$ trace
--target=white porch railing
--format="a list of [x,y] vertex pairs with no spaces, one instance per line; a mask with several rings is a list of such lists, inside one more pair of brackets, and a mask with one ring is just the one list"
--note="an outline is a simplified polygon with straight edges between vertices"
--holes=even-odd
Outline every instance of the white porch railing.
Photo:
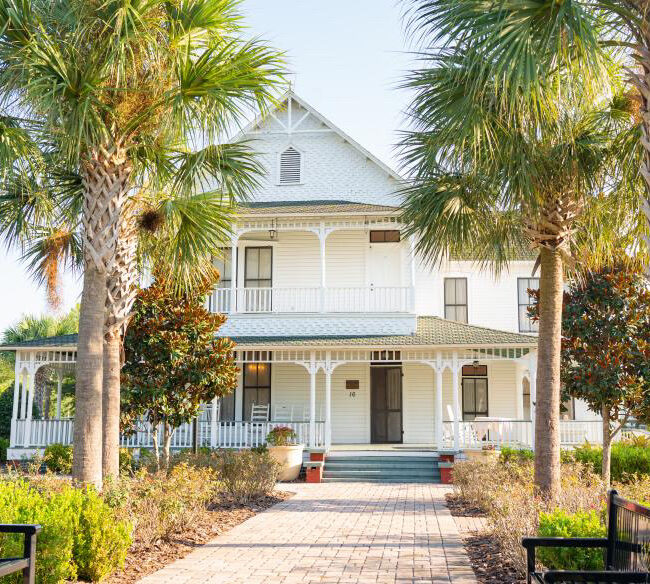
[[[309,445],[309,422],[280,422],[212,421],[204,419],[199,421],[199,446],[218,448],[247,448],[260,446],[266,443],[266,436],[274,426],[290,426],[296,433],[298,442],[304,445]],[[43,447],[55,443],[71,445],[73,440],[74,419],[46,420],[33,419],[31,420],[13,420],[15,441],[10,447]],[[121,446],[131,448],[153,448],[153,434],[149,423],[138,424],[138,429],[134,434],[121,437]],[[171,447],[176,449],[193,447],[193,431],[192,424],[183,424],[172,435]],[[315,422],[315,447],[323,447],[325,443],[324,422]],[[30,427],[30,439],[26,443],[24,434]],[[161,434],[158,442],[162,444]]]
[[209,309],[214,312],[227,313],[237,312],[244,313],[301,313],[324,312],[332,313],[351,312],[410,312],[412,304],[412,289],[408,287],[357,287],[321,288],[317,287],[299,288],[240,288],[235,291],[236,302],[233,303],[233,291],[229,288],[217,288],[213,290],[209,302]]
[[[487,445],[491,445],[497,448],[505,446],[511,447],[528,448],[533,448],[533,431],[532,422],[527,420],[477,420],[468,422],[464,421],[458,423],[459,429],[458,444],[461,449],[481,448]],[[602,422],[598,420],[586,421],[560,420],[560,442],[563,447],[577,446],[587,441],[594,444],[602,444]],[[454,422],[443,422],[443,440],[446,448],[454,447]]]

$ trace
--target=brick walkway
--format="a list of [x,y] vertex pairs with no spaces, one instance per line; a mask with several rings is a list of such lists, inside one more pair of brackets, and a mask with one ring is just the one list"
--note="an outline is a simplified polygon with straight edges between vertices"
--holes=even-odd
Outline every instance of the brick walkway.
[[435,583],[476,584],[457,526],[444,503],[445,486],[439,485],[411,484],[326,483],[322,484],[290,484],[283,488],[296,492],[295,496],[250,519],[180,560],[141,580],[140,584],[257,583],[275,584],[336,583]]

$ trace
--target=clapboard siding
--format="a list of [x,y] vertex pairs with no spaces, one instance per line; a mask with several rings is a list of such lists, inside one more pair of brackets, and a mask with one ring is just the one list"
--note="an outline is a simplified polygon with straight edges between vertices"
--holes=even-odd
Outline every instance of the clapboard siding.
[[403,426],[405,443],[424,443],[431,444],[434,440],[434,410],[435,388],[434,372],[431,367],[421,364],[404,364],[403,369]]

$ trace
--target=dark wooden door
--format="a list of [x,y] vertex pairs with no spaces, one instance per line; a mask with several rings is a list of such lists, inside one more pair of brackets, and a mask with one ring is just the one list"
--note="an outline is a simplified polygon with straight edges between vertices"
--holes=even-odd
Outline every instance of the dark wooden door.
[[371,443],[402,443],[402,373],[401,366],[393,367],[371,367]]

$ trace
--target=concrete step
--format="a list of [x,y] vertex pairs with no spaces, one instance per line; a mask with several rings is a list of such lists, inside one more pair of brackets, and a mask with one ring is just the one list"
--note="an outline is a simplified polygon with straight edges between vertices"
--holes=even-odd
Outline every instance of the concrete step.
[[413,483],[416,484],[420,483],[433,484],[439,484],[440,480],[435,478],[427,479],[397,478],[393,479],[387,478],[365,478],[359,477],[355,479],[336,477],[323,477],[322,482],[327,483],[359,482],[378,483],[392,483],[409,484]]
[[323,470],[323,482],[396,482],[405,483],[414,482],[439,483],[441,479],[438,464],[439,456],[410,456],[406,455],[394,456],[349,456],[338,456],[334,455],[326,458]]
[[407,472],[421,470],[426,470],[438,467],[437,463],[416,464],[408,463],[397,464],[395,463],[371,464],[372,463],[343,464],[336,462],[331,462],[327,461],[325,467],[329,470],[363,469],[384,469],[386,470],[395,469]]

